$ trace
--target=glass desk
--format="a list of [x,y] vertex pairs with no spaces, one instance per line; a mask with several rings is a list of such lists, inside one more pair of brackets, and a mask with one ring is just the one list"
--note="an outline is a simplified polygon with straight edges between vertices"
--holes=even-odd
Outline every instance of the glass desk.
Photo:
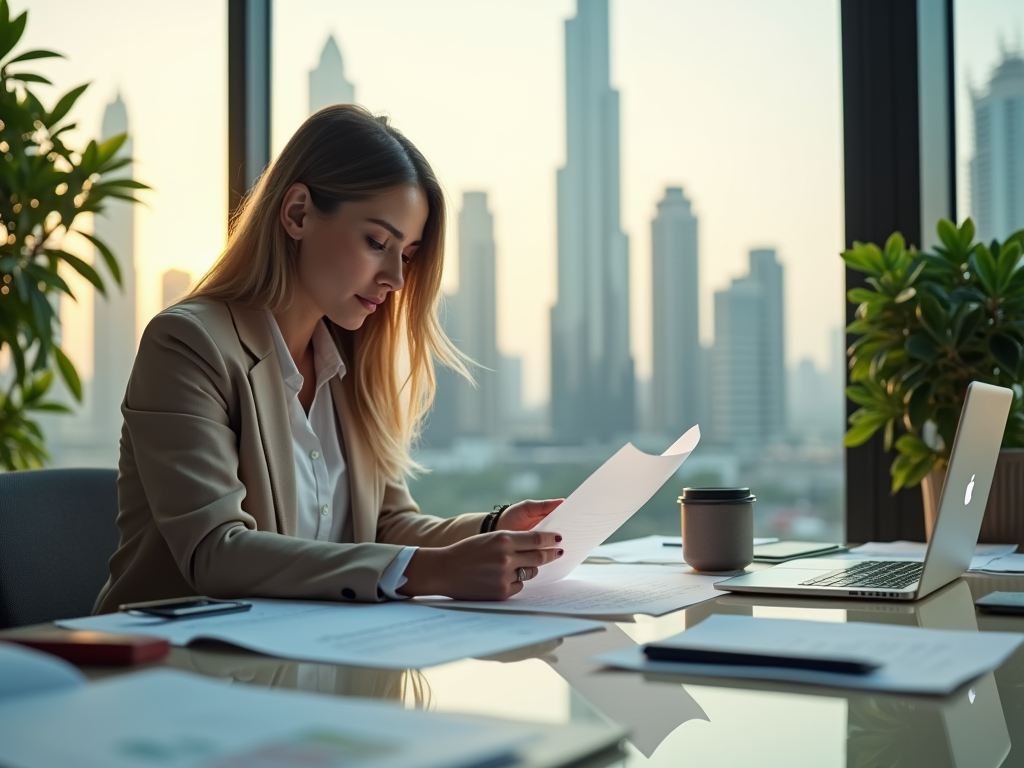
[[[600,763],[633,766],[788,766],[871,768],[875,766],[983,767],[1024,766],[1024,649],[1019,650],[1002,667],[947,697],[896,696],[805,686],[726,679],[645,676],[638,673],[599,669],[586,660],[591,656],[629,644],[655,641],[692,627],[714,612],[835,622],[865,621],[951,629],[1024,632],[1024,617],[1003,617],[974,612],[973,600],[992,591],[1024,591],[1024,576],[968,575],[917,603],[824,600],[723,594],[716,599],[661,617],[636,616],[633,622],[606,623],[604,630],[484,659],[471,659],[418,671],[399,673],[333,665],[300,663],[266,657],[213,643],[173,649],[162,665],[249,685],[309,690],[322,693],[403,701],[405,706],[548,723],[613,723],[631,731],[622,756],[605,757]],[[125,668],[85,668],[92,679],[126,672]],[[0,639],[29,629],[0,632]]]

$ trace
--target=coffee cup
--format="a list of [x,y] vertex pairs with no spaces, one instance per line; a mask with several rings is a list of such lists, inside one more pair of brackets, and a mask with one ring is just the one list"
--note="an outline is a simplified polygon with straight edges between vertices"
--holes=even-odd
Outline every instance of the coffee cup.
[[742,570],[753,561],[753,504],[756,499],[749,488],[684,488],[680,497],[683,552],[683,558],[694,570],[713,572]]

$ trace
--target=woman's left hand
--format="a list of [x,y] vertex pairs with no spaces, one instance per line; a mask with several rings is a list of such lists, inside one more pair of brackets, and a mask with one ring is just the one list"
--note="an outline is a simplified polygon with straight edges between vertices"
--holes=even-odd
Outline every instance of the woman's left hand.
[[530,530],[562,503],[565,499],[550,499],[541,501],[529,500],[521,501],[509,507],[499,516],[495,530],[520,531]]

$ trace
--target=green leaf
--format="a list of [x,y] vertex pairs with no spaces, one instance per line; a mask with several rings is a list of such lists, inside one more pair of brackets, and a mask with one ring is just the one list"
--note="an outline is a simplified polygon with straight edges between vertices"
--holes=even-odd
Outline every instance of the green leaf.
[[47,50],[37,49],[18,55],[6,63],[8,65],[23,61],[47,58],[65,58],[62,54]]
[[888,296],[876,292],[867,288],[859,287],[851,289],[846,295],[850,303],[858,305],[864,303],[880,303],[888,300]]
[[127,133],[120,133],[108,139],[98,146],[97,151],[97,155],[98,165],[102,165],[112,158],[123,145],[127,139]]
[[967,252],[972,243],[976,232],[975,225],[972,218],[968,217],[964,221],[959,230],[958,236],[960,245],[963,252]]
[[931,293],[922,293],[915,313],[923,326],[939,343],[943,343],[947,337],[947,329],[948,319],[942,305]]
[[66,252],[67,251],[52,249],[47,249],[46,254],[60,259],[66,262],[93,285],[101,294],[106,295],[106,291],[102,280],[92,266],[78,257]]
[[20,40],[24,31],[27,19],[27,12],[23,12],[18,16],[10,21],[0,47],[0,60],[6,57],[17,44]]
[[65,293],[72,298],[75,298],[67,284],[57,273],[38,264],[29,263],[24,266],[24,271],[36,278],[36,280],[44,282],[47,285]]
[[940,219],[936,228],[939,238],[949,251],[954,253],[961,250],[959,233],[953,223],[946,219]]
[[915,435],[909,434],[904,434],[896,441],[896,447],[899,453],[915,458],[919,458],[929,456],[934,456],[934,452],[925,442]]
[[1021,362],[1022,348],[1020,342],[1008,334],[998,333],[993,335],[989,341],[989,348],[993,357],[999,366],[1011,376],[1015,377]]
[[88,83],[73,89],[62,96],[53,109],[47,116],[44,122],[48,127],[55,125],[68,113],[77,100],[88,87]]
[[123,286],[121,273],[119,265],[115,257],[107,245],[100,240],[92,235],[76,230],[75,231],[79,234],[89,240],[98,250],[112,275],[119,286]]
[[879,397],[867,387],[859,384],[847,387],[845,391],[848,398],[855,403],[862,406],[874,408],[879,404]]
[[[847,447],[856,447],[866,442],[891,419],[888,414],[860,409],[851,416],[852,424],[843,439],[843,445]],[[858,413],[862,415],[858,419]]]
[[58,347],[54,345],[53,352],[60,372],[63,379],[76,400],[82,401],[82,387],[80,379],[74,366],[70,360],[62,350]]
[[979,243],[972,252],[969,258],[969,263],[975,272],[989,296],[997,297],[997,268],[996,263],[989,249],[983,244]]
[[1021,245],[1016,242],[1011,242],[1003,245],[1000,252],[997,263],[998,284],[997,288],[1000,295],[1004,294],[1009,283],[1011,277],[1017,268],[1020,261],[1022,252]]
[[898,257],[902,255],[906,249],[905,241],[901,233],[897,231],[890,235],[885,244],[884,253],[886,266],[891,267],[896,265]]
[[876,245],[855,242],[853,249],[843,252],[842,257],[850,268],[873,275],[879,275],[885,271],[885,262],[881,251]]
[[904,347],[908,355],[912,358],[928,362],[932,362],[938,358],[938,349],[935,343],[928,335],[921,333],[914,333],[907,337]]
[[910,427],[916,431],[920,431],[932,415],[930,400],[932,393],[932,383],[924,383],[912,391],[906,402],[907,409],[906,416],[910,423]]
[[34,82],[48,85],[52,85],[51,81],[44,77],[36,74],[28,73],[7,73],[7,79],[23,82]]

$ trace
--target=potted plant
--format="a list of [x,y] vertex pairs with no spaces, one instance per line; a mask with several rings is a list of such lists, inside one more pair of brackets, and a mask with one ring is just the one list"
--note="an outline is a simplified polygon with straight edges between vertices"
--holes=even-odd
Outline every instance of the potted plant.
[[61,56],[45,49],[12,54],[26,27],[27,11],[11,19],[7,0],[0,1],[0,227],[0,352],[10,361],[0,380],[0,471],[41,466],[47,457],[42,432],[32,417],[35,412],[68,410],[46,398],[57,369],[75,399],[82,400],[81,384],[74,367],[55,339],[59,319],[52,300],[59,292],[75,298],[60,272],[68,267],[87,279],[101,294],[105,294],[104,280],[92,265],[64,249],[64,241],[69,235],[82,237],[94,246],[111,277],[120,285],[120,273],[115,256],[103,242],[75,226],[81,215],[101,213],[108,197],[135,201],[133,190],[148,188],[139,182],[124,178],[109,179],[108,174],[132,161],[118,153],[127,135],[115,136],[100,144],[92,140],[79,152],[65,144],[65,133],[76,127],[69,113],[88,85],[81,85],[58,98],[51,110],[46,108],[33,91],[33,86],[51,84],[47,79],[24,68],[29,61]]
[[[976,243],[974,222],[968,218],[958,229],[951,221],[940,221],[937,230],[941,243],[931,254],[908,249],[900,233],[893,234],[882,249],[873,244],[856,243],[841,255],[850,268],[866,274],[867,286],[849,290],[847,299],[857,305],[856,318],[846,330],[857,337],[848,350],[851,382],[846,395],[860,407],[850,416],[844,446],[859,446],[882,429],[885,449],[897,451],[891,467],[892,492],[922,484],[926,529],[930,536],[954,436],[969,382],[980,381],[1014,389],[1015,396],[1003,439],[1003,450],[1024,447],[1024,403],[1020,383],[1024,368],[1024,267],[1021,263],[1024,231],[1013,234],[1003,242]],[[1021,525],[1024,499],[1016,500],[1013,525]],[[1017,461],[1015,472],[1024,472],[1024,463]]]

